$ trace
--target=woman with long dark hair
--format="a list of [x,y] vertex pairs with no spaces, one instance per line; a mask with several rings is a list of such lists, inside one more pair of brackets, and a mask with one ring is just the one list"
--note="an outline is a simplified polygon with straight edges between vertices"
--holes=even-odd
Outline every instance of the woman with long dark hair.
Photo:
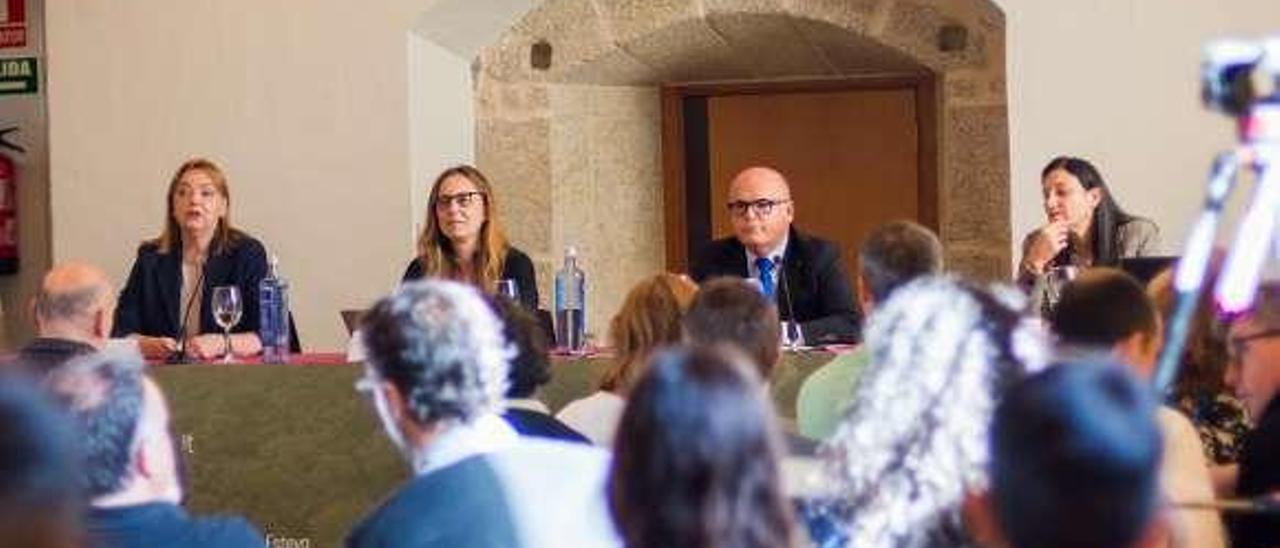
[[497,216],[496,197],[490,182],[477,168],[469,165],[459,165],[445,170],[437,177],[430,190],[424,227],[418,239],[417,256],[408,265],[402,278],[406,282],[426,277],[448,279],[471,284],[490,294],[495,293],[500,280],[512,280],[516,283],[521,304],[531,311],[538,308],[538,294],[533,263],[526,254],[509,244]]
[[634,389],[620,423],[608,485],[610,511],[626,548],[784,548],[796,545],[797,535],[790,507],[782,491],[779,469],[781,450],[779,434],[765,392],[747,358],[732,350],[696,348],[658,352]]
[[1038,277],[1054,267],[1065,266],[1117,266],[1122,258],[1147,256],[1156,252],[1159,244],[1158,229],[1150,220],[1129,214],[1119,206],[1097,168],[1085,159],[1063,156],[1050,160],[1041,173],[1043,204],[1047,222],[1024,237],[1017,280],[1025,287],[1033,285]]

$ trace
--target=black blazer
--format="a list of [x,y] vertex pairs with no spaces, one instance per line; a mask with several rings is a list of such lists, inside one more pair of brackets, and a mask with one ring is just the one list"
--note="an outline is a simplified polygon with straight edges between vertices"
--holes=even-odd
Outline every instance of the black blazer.
[[[810,344],[833,342],[855,342],[861,340],[861,315],[856,305],[838,246],[832,242],[800,233],[792,227],[783,259],[784,268],[780,275],[778,289],[775,293],[780,317],[789,320],[792,311],[800,324],[806,342]],[[710,242],[699,250],[693,258],[691,276],[700,283],[714,277],[725,276],[747,277],[749,273],[744,246],[734,236]]]
[[[162,254],[154,241],[141,244],[126,284],[120,295],[115,317],[113,336],[120,337],[134,334],[181,339],[180,332],[187,303],[181,302],[182,268],[181,248]],[[199,321],[200,333],[220,333],[221,329],[214,319],[211,299],[213,287],[224,285],[238,286],[244,303],[241,321],[231,329],[233,333],[257,332],[259,328],[259,283],[268,273],[268,262],[263,244],[250,236],[242,234],[230,241],[223,253],[211,253],[206,262],[201,302],[202,316],[188,321]]]
[[[534,311],[538,309],[539,300],[534,267],[530,258],[522,251],[512,246],[508,246],[502,270],[501,279],[514,279],[518,287],[521,304],[529,311]],[[424,269],[418,258],[414,258],[408,264],[402,277],[402,283],[420,279],[425,276]]]

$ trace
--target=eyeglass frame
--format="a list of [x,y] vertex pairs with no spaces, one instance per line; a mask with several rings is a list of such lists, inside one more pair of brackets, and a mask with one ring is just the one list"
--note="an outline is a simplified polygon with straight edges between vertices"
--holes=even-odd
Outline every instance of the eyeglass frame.
[[476,190],[449,194],[440,194],[436,196],[435,209],[439,211],[447,210],[451,204],[455,204],[461,208],[465,209],[471,207],[479,196],[481,204],[487,200],[487,196],[485,192]]
[[1260,340],[1280,337],[1280,328],[1271,328],[1262,330],[1257,332],[1235,337],[1227,337],[1227,341],[1228,358],[1231,363],[1238,363],[1248,349],[1250,343]]
[[749,212],[754,212],[758,217],[762,218],[771,216],[777,206],[786,204],[792,202],[790,198],[784,199],[778,199],[763,198],[750,201],[738,200],[732,201],[726,204],[726,208],[732,216],[741,217],[746,217]]

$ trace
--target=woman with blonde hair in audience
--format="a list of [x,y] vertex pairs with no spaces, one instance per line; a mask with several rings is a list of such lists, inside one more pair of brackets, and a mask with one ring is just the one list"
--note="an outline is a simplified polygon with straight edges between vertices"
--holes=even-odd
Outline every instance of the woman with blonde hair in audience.
[[[1042,368],[1048,359],[1047,335],[1039,323],[1024,316],[1025,298],[1013,288],[986,288],[948,277],[923,278],[899,289],[871,316],[866,341],[871,358],[844,419],[822,449],[832,485],[837,486],[825,516],[836,521],[835,533],[850,546],[908,548],[972,545],[961,521],[961,505],[967,492],[986,488],[988,458],[988,432],[996,405],[1005,389],[1028,373]],[[841,544],[830,539],[816,539],[824,546]]]
[[601,380],[598,391],[590,396],[572,402],[559,412],[558,419],[589,438],[595,445],[608,445],[612,443],[614,431],[632,386],[641,375],[649,355],[657,348],[680,342],[682,337],[682,318],[697,291],[697,286],[685,276],[668,273],[663,273],[645,279],[631,289],[618,313],[612,319],[609,330],[609,339],[615,353],[613,362]]
[[417,280],[425,277],[449,279],[471,284],[488,293],[496,293],[499,280],[510,280],[515,283],[520,303],[531,311],[538,308],[538,294],[533,263],[525,253],[508,243],[498,217],[496,196],[490,183],[481,171],[471,165],[460,165],[446,169],[438,175],[430,190],[424,226],[417,242],[417,255],[406,268],[401,281]]
[[726,348],[692,347],[658,352],[634,388],[620,422],[608,484],[609,507],[614,522],[626,548],[784,548],[798,545],[795,524],[780,478],[781,444],[774,414],[755,368],[743,354]]

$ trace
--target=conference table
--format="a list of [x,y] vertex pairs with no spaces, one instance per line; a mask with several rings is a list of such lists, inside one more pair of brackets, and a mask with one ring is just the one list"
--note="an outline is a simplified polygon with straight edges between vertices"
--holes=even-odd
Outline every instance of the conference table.
[[[382,432],[371,406],[353,388],[364,366],[347,362],[340,354],[303,354],[293,356],[289,364],[193,364],[152,366],[150,372],[164,390],[171,408],[172,429],[182,465],[189,509],[199,515],[222,513],[243,515],[260,527],[272,545],[338,546],[351,526],[409,477],[409,469]],[[554,357],[552,380],[537,395],[554,413],[570,401],[591,394],[610,361],[608,355]],[[807,376],[836,355],[828,350],[786,352],[770,386],[777,413],[785,424],[794,420],[795,401],[800,385]]]

